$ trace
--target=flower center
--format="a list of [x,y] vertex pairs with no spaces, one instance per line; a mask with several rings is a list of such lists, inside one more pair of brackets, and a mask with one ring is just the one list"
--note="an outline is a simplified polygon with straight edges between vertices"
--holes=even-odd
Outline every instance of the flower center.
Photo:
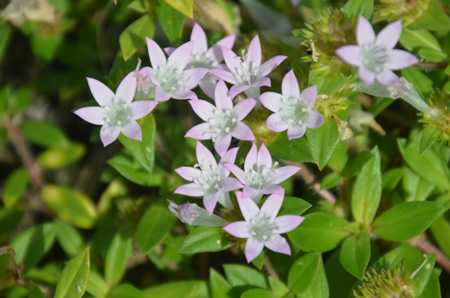
[[255,217],[248,222],[251,236],[260,242],[263,242],[270,239],[273,235],[277,235],[278,230],[276,226],[273,219],[269,218],[263,213],[259,212]]
[[221,174],[218,168],[219,167],[212,167],[212,165],[209,169],[203,170],[204,166],[199,166],[202,168],[201,175],[201,176],[194,179],[194,183],[198,184],[202,189],[205,193],[209,194],[216,193],[221,190],[224,185],[225,179]]
[[375,42],[368,45],[362,46],[361,58],[363,67],[375,73],[379,73],[383,71],[388,68],[388,62],[390,51],[383,48]]
[[173,94],[185,89],[183,80],[182,79],[182,70],[176,67],[172,66],[170,61],[166,61],[168,62],[164,65],[155,69],[156,77],[157,81],[159,82],[160,86],[166,93]]
[[189,65],[188,68],[202,68],[211,69],[218,68],[218,63],[211,54],[210,52],[206,52],[200,55],[193,55],[192,60]]
[[277,170],[275,168],[278,164],[278,162],[274,162],[272,169],[265,166],[261,166],[259,167],[255,164],[251,170],[246,172],[246,184],[251,187],[259,190],[264,189],[271,185],[271,181],[270,177],[272,173],[273,172]]
[[240,59],[241,64],[237,67],[233,73],[237,80],[242,84],[247,85],[251,85],[256,82],[259,78],[259,73],[260,67],[252,62],[250,62],[246,61],[248,55],[244,56],[244,52],[243,50],[242,57],[236,57],[236,59]]
[[279,111],[278,112],[280,116],[288,125],[293,126],[303,126],[306,124],[309,115],[307,105],[298,97],[282,97]]
[[130,104],[114,98],[111,104],[106,106],[104,109],[106,110],[105,123],[106,125],[112,127],[125,127],[131,120],[131,109]]
[[135,74],[137,81],[137,90],[138,92],[142,92],[146,94],[148,94],[152,85],[152,82],[149,76],[141,74],[139,71],[136,71]]
[[231,134],[237,125],[237,119],[232,110],[229,109],[222,111],[218,109],[215,109],[214,112],[215,117],[209,120],[210,128],[213,142],[217,137],[226,135]]

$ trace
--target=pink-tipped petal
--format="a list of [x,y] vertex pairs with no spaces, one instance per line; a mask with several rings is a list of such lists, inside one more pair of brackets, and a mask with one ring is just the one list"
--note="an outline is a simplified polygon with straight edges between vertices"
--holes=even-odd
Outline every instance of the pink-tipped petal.
[[214,99],[214,97],[215,87],[217,83],[217,79],[213,78],[209,79],[205,79],[205,78],[201,80],[200,79],[199,86],[201,89],[209,98]]
[[358,70],[359,76],[366,86],[372,85],[374,83],[375,79],[375,73],[372,72],[366,69],[365,67],[361,66],[360,66]]
[[106,113],[104,109],[100,107],[84,107],[86,108],[81,108],[75,111],[74,113],[87,122],[97,125],[103,125],[105,122]]
[[271,115],[267,118],[266,123],[268,129],[276,132],[280,132],[284,131],[289,128],[288,124],[281,118],[281,116],[277,113]]
[[264,86],[271,87],[271,80],[267,77],[261,77],[255,82],[251,85],[252,88],[256,88]]
[[204,100],[190,100],[189,103],[194,111],[202,120],[207,121],[208,121],[215,117],[214,112],[216,109],[216,107],[210,103]]
[[275,170],[272,174],[271,179],[273,184],[278,184],[286,180],[295,174],[300,170],[300,167],[294,166],[285,166],[278,168],[276,172]]
[[100,106],[105,106],[110,104],[113,100],[115,96],[115,95],[106,85],[95,79],[91,78],[87,78],[88,84],[91,92],[94,98]]
[[399,79],[395,73],[390,70],[384,70],[384,71],[376,76],[376,79],[382,84],[386,86],[391,86],[399,82]]
[[416,56],[406,51],[395,49],[391,51],[388,63],[390,69],[395,70],[399,70],[410,66],[415,64],[419,62],[419,61]]
[[156,86],[155,91],[155,101],[159,102],[160,101],[166,101],[170,99],[171,98],[170,94],[169,94],[163,90],[160,86]]
[[237,73],[238,69],[240,69],[242,66],[242,62],[241,58],[236,55],[232,50],[224,47],[221,47],[224,60],[229,69],[232,73]]
[[229,95],[228,94],[228,90],[226,85],[224,81],[220,80],[217,84],[216,86],[215,93],[215,101],[217,108],[223,111],[224,110],[231,110],[233,107],[232,101]]
[[253,143],[251,148],[247,155],[245,160],[244,165],[245,172],[247,172],[252,171],[254,166],[256,163],[258,150],[256,144]]
[[208,72],[227,82],[231,84],[236,84],[237,82],[233,74],[229,71],[221,69],[212,69]]
[[314,129],[319,127],[324,123],[324,119],[322,115],[319,113],[313,110],[309,111],[308,119],[306,125],[309,128]]
[[269,249],[275,252],[288,255],[291,255],[291,251],[289,245],[286,240],[282,236],[278,235],[273,235],[269,240],[265,241],[264,245]]
[[277,215],[282,205],[284,198],[284,192],[283,195],[277,194],[273,194],[268,197],[261,208],[261,212],[265,214],[268,218],[274,219]]
[[384,48],[389,50],[394,48],[398,41],[400,37],[402,29],[402,20],[400,19],[388,25],[382,30],[379,33],[376,38],[378,44],[382,46]]
[[136,120],[146,116],[147,115],[155,108],[158,103],[156,101],[144,100],[142,101],[138,101],[132,102],[130,106],[131,112],[131,116],[133,120]]
[[274,219],[274,223],[277,227],[277,233],[282,234],[291,231],[297,227],[305,218],[301,216],[293,215],[284,215]]
[[135,120],[131,120],[125,127],[123,127],[121,131],[123,135],[124,135],[129,138],[137,140],[142,141],[142,131],[140,126]]
[[155,69],[164,65],[165,65],[166,61],[166,57],[164,53],[157,43],[151,39],[150,38],[146,38],[147,46],[150,60],[153,68]]
[[221,157],[225,154],[229,147],[231,143],[232,136],[230,134],[226,134],[228,135],[219,136],[214,143],[214,147],[216,151]]
[[238,203],[242,214],[245,220],[248,222],[254,218],[259,212],[259,209],[255,202],[249,198],[237,197]]
[[192,41],[194,41],[194,45],[192,50],[192,54],[195,55],[200,55],[206,52],[208,48],[206,35],[204,31],[201,27],[201,26],[196,23],[195,23],[193,27],[190,39]]
[[232,99],[237,95],[245,91],[251,87],[247,85],[234,85],[230,88],[229,95]]
[[208,150],[206,146],[204,146],[201,142],[197,142],[196,149],[196,154],[197,160],[201,168],[208,169],[209,171],[212,167],[213,168],[217,167],[217,163],[215,158],[213,154]]
[[375,33],[372,26],[368,20],[364,17],[360,16],[358,20],[358,23],[356,33],[357,41],[359,45],[364,45],[369,44],[375,41]]
[[130,103],[133,99],[136,91],[136,78],[134,70],[133,72],[129,73],[120,83],[116,92],[116,98],[121,101],[126,103]]
[[187,184],[179,186],[174,192],[176,194],[187,195],[185,196],[199,197],[204,195],[204,192],[200,186],[194,183],[189,183],[191,184]]
[[312,109],[314,106],[316,101],[317,93],[317,86],[315,85],[313,86],[307,87],[307,88],[303,90],[300,96],[300,98],[306,105],[309,109]]
[[260,190],[250,187],[246,185],[244,185],[242,195],[243,198],[249,198],[254,199],[254,197],[259,196],[257,201],[259,202],[260,198],[261,200],[262,195]]
[[100,131],[100,138],[104,146],[105,147],[110,144],[117,139],[120,133],[120,129],[116,127],[112,127],[102,126],[101,130]]
[[249,263],[254,259],[259,256],[263,249],[264,245],[262,242],[260,242],[254,238],[253,237],[249,237],[246,243],[245,250],[245,254],[247,262]]
[[300,95],[300,91],[297,79],[295,75],[293,70],[290,70],[284,77],[282,83],[282,92],[283,96],[288,97],[299,97]]
[[237,179],[233,178],[231,178],[227,177],[225,180],[224,187],[223,185],[222,191],[227,192],[242,188],[243,186]]
[[251,141],[255,141],[255,137],[249,126],[248,126],[242,122],[238,122],[235,128],[232,133],[232,137],[233,137],[240,140]]
[[192,53],[192,49],[194,44],[195,43],[191,41],[184,44],[179,47],[170,55],[168,59],[168,63],[173,67],[177,69],[182,70],[186,67],[187,63],[188,63]]
[[241,183],[245,183],[246,181],[246,176],[244,171],[234,164],[230,163],[226,163],[228,164],[224,164],[225,169],[226,168],[233,173],[233,174]]
[[211,214],[212,214],[221,194],[221,192],[215,192],[217,193],[209,194],[205,194],[203,198],[203,203],[206,210]]
[[257,156],[256,164],[258,165],[258,169],[260,167],[266,167],[267,169],[271,169],[272,167],[272,158],[270,153],[266,146],[263,144],[261,144]]
[[229,176],[230,172],[226,167],[223,166],[226,164],[234,164],[238,150],[240,149],[238,148],[233,148],[229,150],[228,150],[221,159],[219,163],[219,170],[224,177],[225,177]]
[[231,223],[223,228],[224,230],[235,237],[240,238],[247,238],[250,236],[250,232],[249,227],[247,222],[243,221],[237,221],[239,222],[235,222]]
[[283,193],[284,189],[280,186],[276,185],[271,185],[265,188],[260,190],[260,193],[266,195],[272,194],[275,193],[279,193],[277,194]]
[[294,127],[289,127],[287,133],[288,139],[291,140],[293,139],[302,137],[304,135],[306,131],[306,127],[304,126],[292,126]]
[[165,53],[169,56],[173,53],[176,48],[174,47],[167,47],[163,49]]
[[258,35],[256,35],[252,40],[249,46],[248,50],[248,54],[246,55],[246,59],[255,66],[260,66],[261,64],[261,47],[260,40]]
[[238,103],[233,109],[233,111],[238,121],[240,121],[246,117],[250,112],[256,104],[257,101],[253,98],[248,98]]
[[263,76],[267,76],[267,75],[287,58],[287,56],[284,56],[280,55],[272,58],[263,63],[260,68],[260,75]]
[[210,126],[210,124],[208,123],[201,123],[191,128],[185,135],[185,137],[190,137],[199,140],[206,140],[211,139]]
[[359,46],[353,45],[349,45],[338,48],[335,52],[340,58],[349,64],[355,66],[360,66],[361,64],[361,49]]
[[197,86],[200,80],[205,76],[208,71],[208,69],[202,68],[192,68],[194,69],[190,69],[184,70],[183,75],[183,79],[184,87],[187,89],[192,89]]
[[186,166],[175,169],[175,170],[182,178],[189,181],[193,181],[195,177],[196,178],[201,177],[201,172],[199,169],[191,167],[187,167]]
[[283,96],[280,94],[272,92],[265,92],[259,96],[259,98],[264,107],[268,109],[273,112],[278,112],[282,98]]
[[214,58],[215,61],[219,63],[224,60],[223,59],[223,54],[221,48],[222,47],[229,48],[227,49],[232,49],[235,39],[235,35],[230,35],[220,40],[208,50]]
[[193,92],[189,90],[180,90],[178,91],[177,91],[172,94],[171,93],[172,98],[179,100],[189,99],[192,100],[198,100],[198,99],[197,95]]

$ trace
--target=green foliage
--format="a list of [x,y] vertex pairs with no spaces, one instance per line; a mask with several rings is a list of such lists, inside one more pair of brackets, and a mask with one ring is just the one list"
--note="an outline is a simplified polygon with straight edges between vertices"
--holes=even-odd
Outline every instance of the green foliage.
[[212,227],[198,227],[188,235],[183,242],[180,248],[180,253],[188,253],[190,254],[202,252],[209,252],[220,251],[228,248],[231,246],[231,242],[225,237],[224,233],[220,228]]
[[81,253],[76,257],[69,262],[65,267],[61,275],[56,288],[55,293],[55,298],[63,298],[82,297],[86,290],[89,278],[90,264],[89,247]]

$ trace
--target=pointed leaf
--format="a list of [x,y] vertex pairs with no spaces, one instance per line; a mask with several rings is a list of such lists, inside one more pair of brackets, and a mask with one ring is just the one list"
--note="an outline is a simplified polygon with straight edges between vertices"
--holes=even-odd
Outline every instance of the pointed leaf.
[[357,238],[353,235],[350,236],[343,242],[340,253],[340,260],[343,267],[350,273],[354,276],[361,280],[364,274],[370,259],[371,252],[370,247],[370,242],[368,234],[364,233]]
[[314,161],[318,166],[321,171],[327,164],[340,140],[340,135],[336,125],[335,121],[327,118],[322,126],[315,129],[308,129],[306,132],[307,139],[308,141],[308,145],[312,154]]
[[107,251],[105,259],[105,278],[107,283],[112,286],[117,284],[121,279],[125,271],[127,261],[129,254],[133,251],[132,242],[133,224],[128,224],[117,233],[110,245]]
[[89,248],[87,248],[78,256],[70,261],[66,266],[63,271],[57,284],[54,298],[75,298],[82,297],[86,290],[89,278],[90,264]]
[[214,252],[224,250],[230,247],[231,243],[229,239],[225,237],[224,232],[222,228],[215,227],[211,227],[199,226],[187,236],[181,245],[179,252],[182,253],[192,254],[202,252]]

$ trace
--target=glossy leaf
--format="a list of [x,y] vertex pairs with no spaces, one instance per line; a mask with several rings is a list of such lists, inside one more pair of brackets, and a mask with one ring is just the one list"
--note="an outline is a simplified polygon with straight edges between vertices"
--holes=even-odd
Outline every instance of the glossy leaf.
[[209,276],[212,298],[226,298],[230,297],[227,293],[230,291],[231,287],[225,279],[225,278],[212,268],[210,268],[210,272]]
[[422,154],[429,149],[434,145],[438,139],[439,135],[439,130],[436,128],[432,128],[428,126],[424,128],[421,139],[420,144],[420,154]]
[[427,254],[429,255],[425,255],[425,259],[422,265],[413,273],[412,274],[413,279],[414,293],[417,297],[421,297],[421,296],[427,285],[433,273],[433,269],[436,261],[436,255],[434,254]]
[[68,256],[73,257],[79,254],[85,247],[84,240],[81,234],[74,228],[70,225],[64,222],[57,220],[54,224],[56,232],[56,237],[59,243],[63,249],[68,255]]
[[278,134],[276,138],[267,142],[267,147],[273,156],[283,159],[296,162],[313,162],[314,160],[305,137],[288,140],[286,132],[283,132]]
[[295,197],[285,196],[280,211],[278,212],[278,216],[291,214],[289,215],[300,215],[310,208],[312,207],[312,205],[304,200]]
[[109,290],[110,290],[106,282],[100,274],[96,271],[91,269],[89,275],[89,279],[86,291],[95,297],[102,298],[107,296]]
[[183,14],[178,11],[171,6],[167,4],[167,2],[163,0],[158,0],[156,6],[156,11],[160,24],[168,38],[175,47],[179,45],[185,18]]
[[54,125],[50,124],[46,122],[33,120],[26,120],[20,127],[21,132],[26,139],[34,144],[44,147],[50,148],[51,147],[63,147],[67,145],[69,141],[64,133],[61,129]]
[[10,208],[15,206],[19,203],[22,196],[26,190],[29,183],[29,176],[28,171],[24,168],[18,168],[10,175],[8,177],[5,182],[3,190],[3,202],[6,208]]
[[366,18],[370,18],[373,12],[374,1],[372,0],[351,0],[346,2],[342,9],[345,15],[350,19],[357,16],[362,15],[366,17]]
[[245,286],[253,286],[261,288],[269,288],[264,275],[260,272],[247,266],[241,265],[224,265],[225,274],[229,283],[230,283],[232,287]]
[[155,27],[155,22],[149,15],[145,15],[138,19],[130,25],[120,34],[119,41],[124,60],[127,61],[137,50],[145,45],[145,37],[152,38],[154,33]]
[[65,166],[73,163],[81,159],[86,153],[86,149],[84,145],[80,143],[71,142],[63,147],[56,147],[48,149],[40,154],[38,157],[38,161],[41,166],[46,169],[58,169]]
[[340,252],[340,260],[343,267],[350,273],[357,278],[361,280],[364,274],[369,262],[371,254],[370,246],[370,242],[368,234],[364,233],[356,237],[351,235],[345,239],[342,245]]
[[213,227],[207,227],[201,226],[196,228],[186,237],[182,244],[180,248],[180,253],[185,253],[192,254],[202,252],[214,252],[224,250],[230,247],[231,243],[229,239],[224,236],[226,232],[221,229],[223,228]]
[[192,0],[164,0],[175,9],[187,17],[192,18],[193,18],[193,9],[194,1]]
[[281,281],[271,276],[268,276],[268,281],[271,289],[275,294],[278,297],[284,297],[288,295],[289,293],[289,288]]
[[115,285],[119,283],[123,276],[125,272],[127,260],[131,251],[133,251],[132,242],[133,224],[128,224],[117,233],[113,239],[107,251],[105,259],[105,275],[106,281],[110,286]]
[[209,298],[209,294],[208,287],[207,283],[203,281],[179,281],[177,282],[171,282],[153,287],[143,291],[145,297],[172,298],[174,297],[193,298]]
[[144,294],[144,293],[135,287],[129,284],[120,284],[114,288],[108,296],[108,298],[141,298],[150,297],[145,295]]
[[310,287],[314,280],[317,276],[321,262],[321,255],[318,253],[311,253],[303,256],[294,262],[289,272],[288,281],[288,286],[294,294],[299,294],[305,291]]
[[89,278],[90,264],[89,248],[87,248],[75,258],[70,261],[65,267],[61,275],[55,290],[55,298],[75,298],[82,297],[86,290]]
[[30,287],[29,298],[46,298],[46,297],[35,283],[31,282],[30,283]]
[[308,141],[308,145],[312,154],[314,161],[318,166],[321,171],[327,164],[340,140],[340,135],[336,125],[335,121],[331,119],[325,119],[325,123],[318,128],[314,129],[308,129],[306,134]]
[[277,297],[273,295],[271,291],[263,289],[252,289],[247,291],[246,291],[239,297],[244,298],[275,298]]

